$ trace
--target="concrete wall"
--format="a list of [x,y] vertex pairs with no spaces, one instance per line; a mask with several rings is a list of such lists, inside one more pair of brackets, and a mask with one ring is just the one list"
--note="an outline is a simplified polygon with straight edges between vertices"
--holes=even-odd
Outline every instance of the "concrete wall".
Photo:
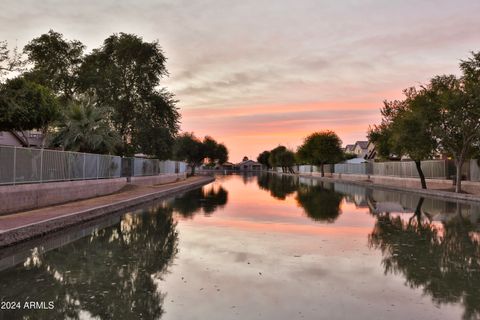
[[[0,215],[3,214],[28,210],[89,198],[110,194],[118,191],[127,185],[127,179],[123,177],[124,178],[73,181],[55,182],[39,184],[29,184],[0,186]],[[181,174],[169,174],[156,176],[136,177],[131,177],[131,184],[141,186],[171,183],[180,180],[186,179],[186,173]]]
[[116,192],[127,184],[126,178],[118,178],[114,179],[90,180],[72,181],[56,182],[40,184],[32,184],[0,186],[0,214],[27,210],[62,203],[104,195]]

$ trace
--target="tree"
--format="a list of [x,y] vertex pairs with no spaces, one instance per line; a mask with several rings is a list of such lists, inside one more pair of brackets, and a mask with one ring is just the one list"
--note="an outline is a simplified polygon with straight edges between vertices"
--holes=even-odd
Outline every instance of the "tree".
[[223,164],[228,161],[228,150],[226,146],[223,144],[221,143],[217,145],[216,156],[217,161],[219,164]]
[[97,107],[88,99],[85,99],[79,102],[72,102],[68,108],[64,113],[64,117],[59,125],[59,129],[53,140],[53,145],[61,146],[66,150],[91,153],[114,153],[119,146],[121,142],[119,135],[115,132],[106,119],[102,110]]
[[264,151],[258,155],[257,160],[258,162],[267,167],[268,170],[269,168],[270,170],[271,166],[269,162],[270,152],[268,151]]
[[298,149],[297,153],[299,158],[313,165],[317,165],[321,167],[321,176],[324,177],[324,165],[329,163],[333,164],[341,160],[343,155],[340,138],[332,131],[327,130],[327,131],[316,132],[306,137],[303,144]]
[[28,136],[25,133],[26,130],[39,129],[43,134],[45,140],[41,142],[43,147],[50,124],[59,118],[60,114],[58,102],[50,89],[22,78],[15,78],[9,80],[0,87],[0,131],[20,131],[23,137],[23,142],[24,146],[29,146]]
[[218,142],[210,136],[205,136],[203,142],[203,147],[205,156],[208,160],[209,164],[213,165],[216,163],[221,164],[225,163],[228,159],[228,150],[224,144]]
[[458,78],[453,75],[445,76],[438,76],[432,79],[430,83],[426,88],[429,99],[430,106],[436,118],[432,123],[432,130],[434,137],[439,143],[440,149],[446,154],[454,158],[456,169],[456,183],[455,192],[461,192],[462,167],[466,159],[479,148],[480,138],[480,93],[478,87],[480,84],[480,68],[478,64],[480,63],[480,54],[476,54],[472,59],[462,62],[461,67],[463,74],[462,78]]
[[176,135],[179,130],[179,124],[178,120],[180,116],[176,105],[177,101],[173,97],[173,95],[165,91],[158,93],[153,93],[150,98],[147,105],[142,106],[142,112],[140,112],[135,120],[135,125],[132,129],[132,148],[135,153],[142,153],[153,156],[162,160],[168,159],[172,154],[172,147],[174,143]]
[[[94,50],[91,54],[87,55],[81,67],[79,81],[80,89],[86,92],[93,91],[98,99],[99,106],[105,107],[113,124],[122,137],[124,153],[128,154],[137,151],[129,145],[129,141],[137,141],[138,145],[143,145],[142,130],[138,130],[141,125],[147,124],[148,127],[158,129],[159,126],[164,128],[164,133],[168,133],[169,137],[175,137],[178,130],[178,121],[179,115],[171,94],[165,94],[165,90],[158,92],[161,78],[168,74],[165,65],[166,59],[158,42],[146,42],[138,35],[121,33],[112,35],[105,40],[102,47]],[[144,115],[155,114],[159,104],[164,108],[163,114],[167,111],[171,116],[168,124],[162,124],[160,120],[149,124]]]
[[204,144],[192,133],[185,133],[177,137],[173,149],[173,154],[176,159],[182,161],[186,161],[191,168],[191,175],[195,175],[195,167],[199,166],[204,160],[206,156],[205,153]]
[[17,47],[14,48],[12,54],[9,49],[7,41],[0,41],[0,80],[2,80],[2,77],[11,72],[21,71],[25,63],[22,58],[22,55],[18,51]]
[[31,80],[47,87],[57,94],[66,105],[73,97],[75,92],[78,74],[83,58],[83,54],[85,47],[80,41],[75,40],[71,41],[64,39],[62,34],[49,30],[48,32],[32,40],[24,47],[24,51],[28,58],[28,62],[33,63],[33,69],[25,75]]
[[268,161],[271,167],[281,167],[283,172],[289,172],[293,173],[292,167],[295,162],[295,154],[284,146],[278,146],[270,151],[270,155],[269,156]]
[[431,124],[432,120],[428,102],[427,102],[424,90],[417,91],[413,86],[411,88],[404,90],[405,100],[385,101],[381,113],[383,117],[381,125],[376,127],[369,132],[369,139],[375,143],[379,150],[379,154],[386,158],[390,157],[393,153],[399,156],[407,156],[415,162],[416,168],[420,178],[422,188],[427,189],[425,176],[421,167],[421,161],[432,157],[436,147],[436,141],[432,135]]

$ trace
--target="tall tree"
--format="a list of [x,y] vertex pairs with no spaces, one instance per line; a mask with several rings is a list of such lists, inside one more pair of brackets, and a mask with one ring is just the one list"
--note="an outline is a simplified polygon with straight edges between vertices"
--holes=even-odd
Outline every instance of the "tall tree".
[[153,93],[148,100],[148,103],[141,107],[142,111],[138,115],[135,120],[135,124],[132,128],[132,137],[131,141],[133,152],[148,154],[162,160],[169,159],[172,155],[172,149],[179,127],[179,114],[178,109],[175,105],[177,101],[174,99],[173,95],[164,90],[158,93]]
[[[132,153],[139,150],[132,149],[129,144],[130,141],[136,141],[143,145],[141,136],[145,130],[163,128],[163,133],[169,135],[167,141],[178,133],[178,121],[179,115],[172,95],[160,94],[158,90],[161,78],[168,74],[165,65],[166,59],[158,42],[146,42],[138,35],[121,33],[112,35],[105,40],[102,47],[95,50],[86,57],[81,69],[79,83],[83,91],[93,91],[98,98],[98,103],[107,109],[114,125],[122,137],[124,148],[124,153]],[[160,103],[170,115],[169,123],[161,125],[158,121],[148,122],[145,114],[156,113],[150,110],[157,108]]]
[[418,92],[416,88],[412,87],[403,91],[406,97],[405,100],[385,101],[381,113],[383,117],[381,125],[376,127],[369,132],[369,139],[375,143],[383,157],[390,157],[393,153],[398,156],[407,156],[415,162],[416,168],[420,178],[422,188],[427,189],[426,180],[421,165],[421,161],[432,157],[436,147],[436,141],[433,136],[431,127],[432,117],[429,106],[428,100],[423,89]]
[[453,75],[445,76],[438,76],[432,79],[427,88],[432,110],[436,116],[436,121],[432,121],[432,129],[434,136],[437,140],[442,151],[446,154],[454,158],[456,169],[456,186],[455,191],[460,193],[461,189],[462,169],[466,159],[478,150],[480,142],[480,96],[478,86],[480,86],[480,77],[475,77],[475,73],[480,73],[480,69],[478,65],[480,61],[480,55],[476,55],[471,60],[463,61],[461,67],[463,74],[462,78],[458,78]]
[[74,95],[80,66],[82,62],[85,47],[80,41],[64,39],[63,34],[51,30],[32,40],[24,47],[24,51],[33,67],[26,76],[31,80],[41,84],[53,90],[58,97],[66,104],[72,99]]
[[333,164],[341,160],[343,156],[343,152],[341,148],[341,141],[335,132],[327,130],[327,131],[316,132],[306,137],[303,144],[298,149],[297,153],[299,158],[310,164],[320,166],[321,170],[321,176],[324,177],[324,164]]
[[50,125],[59,118],[60,114],[58,102],[52,92],[47,88],[22,78],[16,78],[8,80],[0,88],[0,131],[20,131],[24,139],[23,143],[25,147],[30,145],[25,131],[29,130],[38,129],[43,133],[44,141],[42,141],[42,146],[44,145],[46,136]]

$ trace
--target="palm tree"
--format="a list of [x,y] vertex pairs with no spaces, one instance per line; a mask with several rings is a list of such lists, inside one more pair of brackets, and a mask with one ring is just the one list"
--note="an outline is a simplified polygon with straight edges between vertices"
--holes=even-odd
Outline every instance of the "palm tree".
[[113,129],[106,119],[103,111],[99,108],[89,99],[85,99],[71,103],[64,114],[64,118],[62,122],[59,126],[59,130],[53,140],[53,144],[62,147],[66,150],[79,152],[102,153],[112,154],[121,142],[120,137]]

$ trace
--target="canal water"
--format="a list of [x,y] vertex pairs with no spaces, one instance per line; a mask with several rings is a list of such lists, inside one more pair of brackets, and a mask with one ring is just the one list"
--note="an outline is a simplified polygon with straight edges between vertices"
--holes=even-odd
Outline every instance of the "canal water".
[[257,176],[218,176],[215,182],[179,196],[151,204],[133,212],[121,213],[19,246],[0,251],[0,295],[2,302],[1,319],[345,319],[480,319],[480,206],[424,198],[411,194],[371,189],[353,185],[324,183],[306,178],[264,174]]

